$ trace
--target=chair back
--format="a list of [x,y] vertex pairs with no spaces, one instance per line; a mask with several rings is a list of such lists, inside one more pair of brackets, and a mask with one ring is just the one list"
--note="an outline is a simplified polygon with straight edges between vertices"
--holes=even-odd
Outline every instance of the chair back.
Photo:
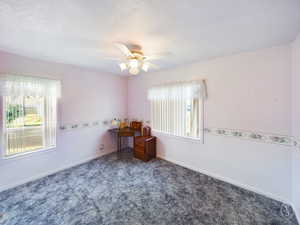
[[141,132],[142,128],[142,122],[136,121],[132,121],[130,124],[130,128],[134,129],[133,130]]
[[144,128],[143,126],[142,135],[143,136],[151,136],[151,127],[147,126],[145,126]]

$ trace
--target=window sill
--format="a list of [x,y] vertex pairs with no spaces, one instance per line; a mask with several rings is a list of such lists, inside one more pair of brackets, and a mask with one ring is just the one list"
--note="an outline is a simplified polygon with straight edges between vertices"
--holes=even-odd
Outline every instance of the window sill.
[[25,158],[37,155],[37,154],[34,153],[40,153],[54,151],[56,148],[56,146],[54,146],[52,147],[44,148],[30,151],[23,153],[18,154],[9,156],[5,156],[5,155],[1,158],[5,160],[9,160]]
[[201,138],[196,138],[183,136],[179,136],[163,132],[157,130],[153,130],[153,133],[157,133],[159,135],[167,137],[174,139],[180,140],[183,141],[192,142],[199,143],[203,143]]

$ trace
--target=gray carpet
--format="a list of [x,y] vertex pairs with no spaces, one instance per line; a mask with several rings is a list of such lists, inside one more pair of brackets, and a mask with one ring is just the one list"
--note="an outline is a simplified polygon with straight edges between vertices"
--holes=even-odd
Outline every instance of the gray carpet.
[[172,225],[280,225],[293,225],[297,224],[294,214],[287,218],[280,216],[280,209],[281,203],[217,180],[204,175],[162,160],[154,160],[148,163],[133,158],[130,152],[124,152],[120,154],[114,153],[58,173],[4,192],[0,193],[0,224],[7,225],[97,225],[101,224],[112,225],[139,225],[143,224]]

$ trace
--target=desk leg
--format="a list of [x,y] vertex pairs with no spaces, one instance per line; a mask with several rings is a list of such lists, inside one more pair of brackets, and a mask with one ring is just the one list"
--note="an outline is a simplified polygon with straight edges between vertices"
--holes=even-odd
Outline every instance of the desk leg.
[[119,153],[121,146],[121,138],[118,134],[117,143],[117,150]]

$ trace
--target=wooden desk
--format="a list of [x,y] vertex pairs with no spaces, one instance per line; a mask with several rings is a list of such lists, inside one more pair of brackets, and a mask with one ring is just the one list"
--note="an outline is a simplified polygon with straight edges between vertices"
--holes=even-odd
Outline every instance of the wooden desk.
[[123,128],[121,129],[117,128],[113,128],[115,129],[110,129],[109,132],[117,135],[117,149],[119,152],[122,148],[121,138],[124,137],[134,137],[135,135],[135,130],[130,128]]

